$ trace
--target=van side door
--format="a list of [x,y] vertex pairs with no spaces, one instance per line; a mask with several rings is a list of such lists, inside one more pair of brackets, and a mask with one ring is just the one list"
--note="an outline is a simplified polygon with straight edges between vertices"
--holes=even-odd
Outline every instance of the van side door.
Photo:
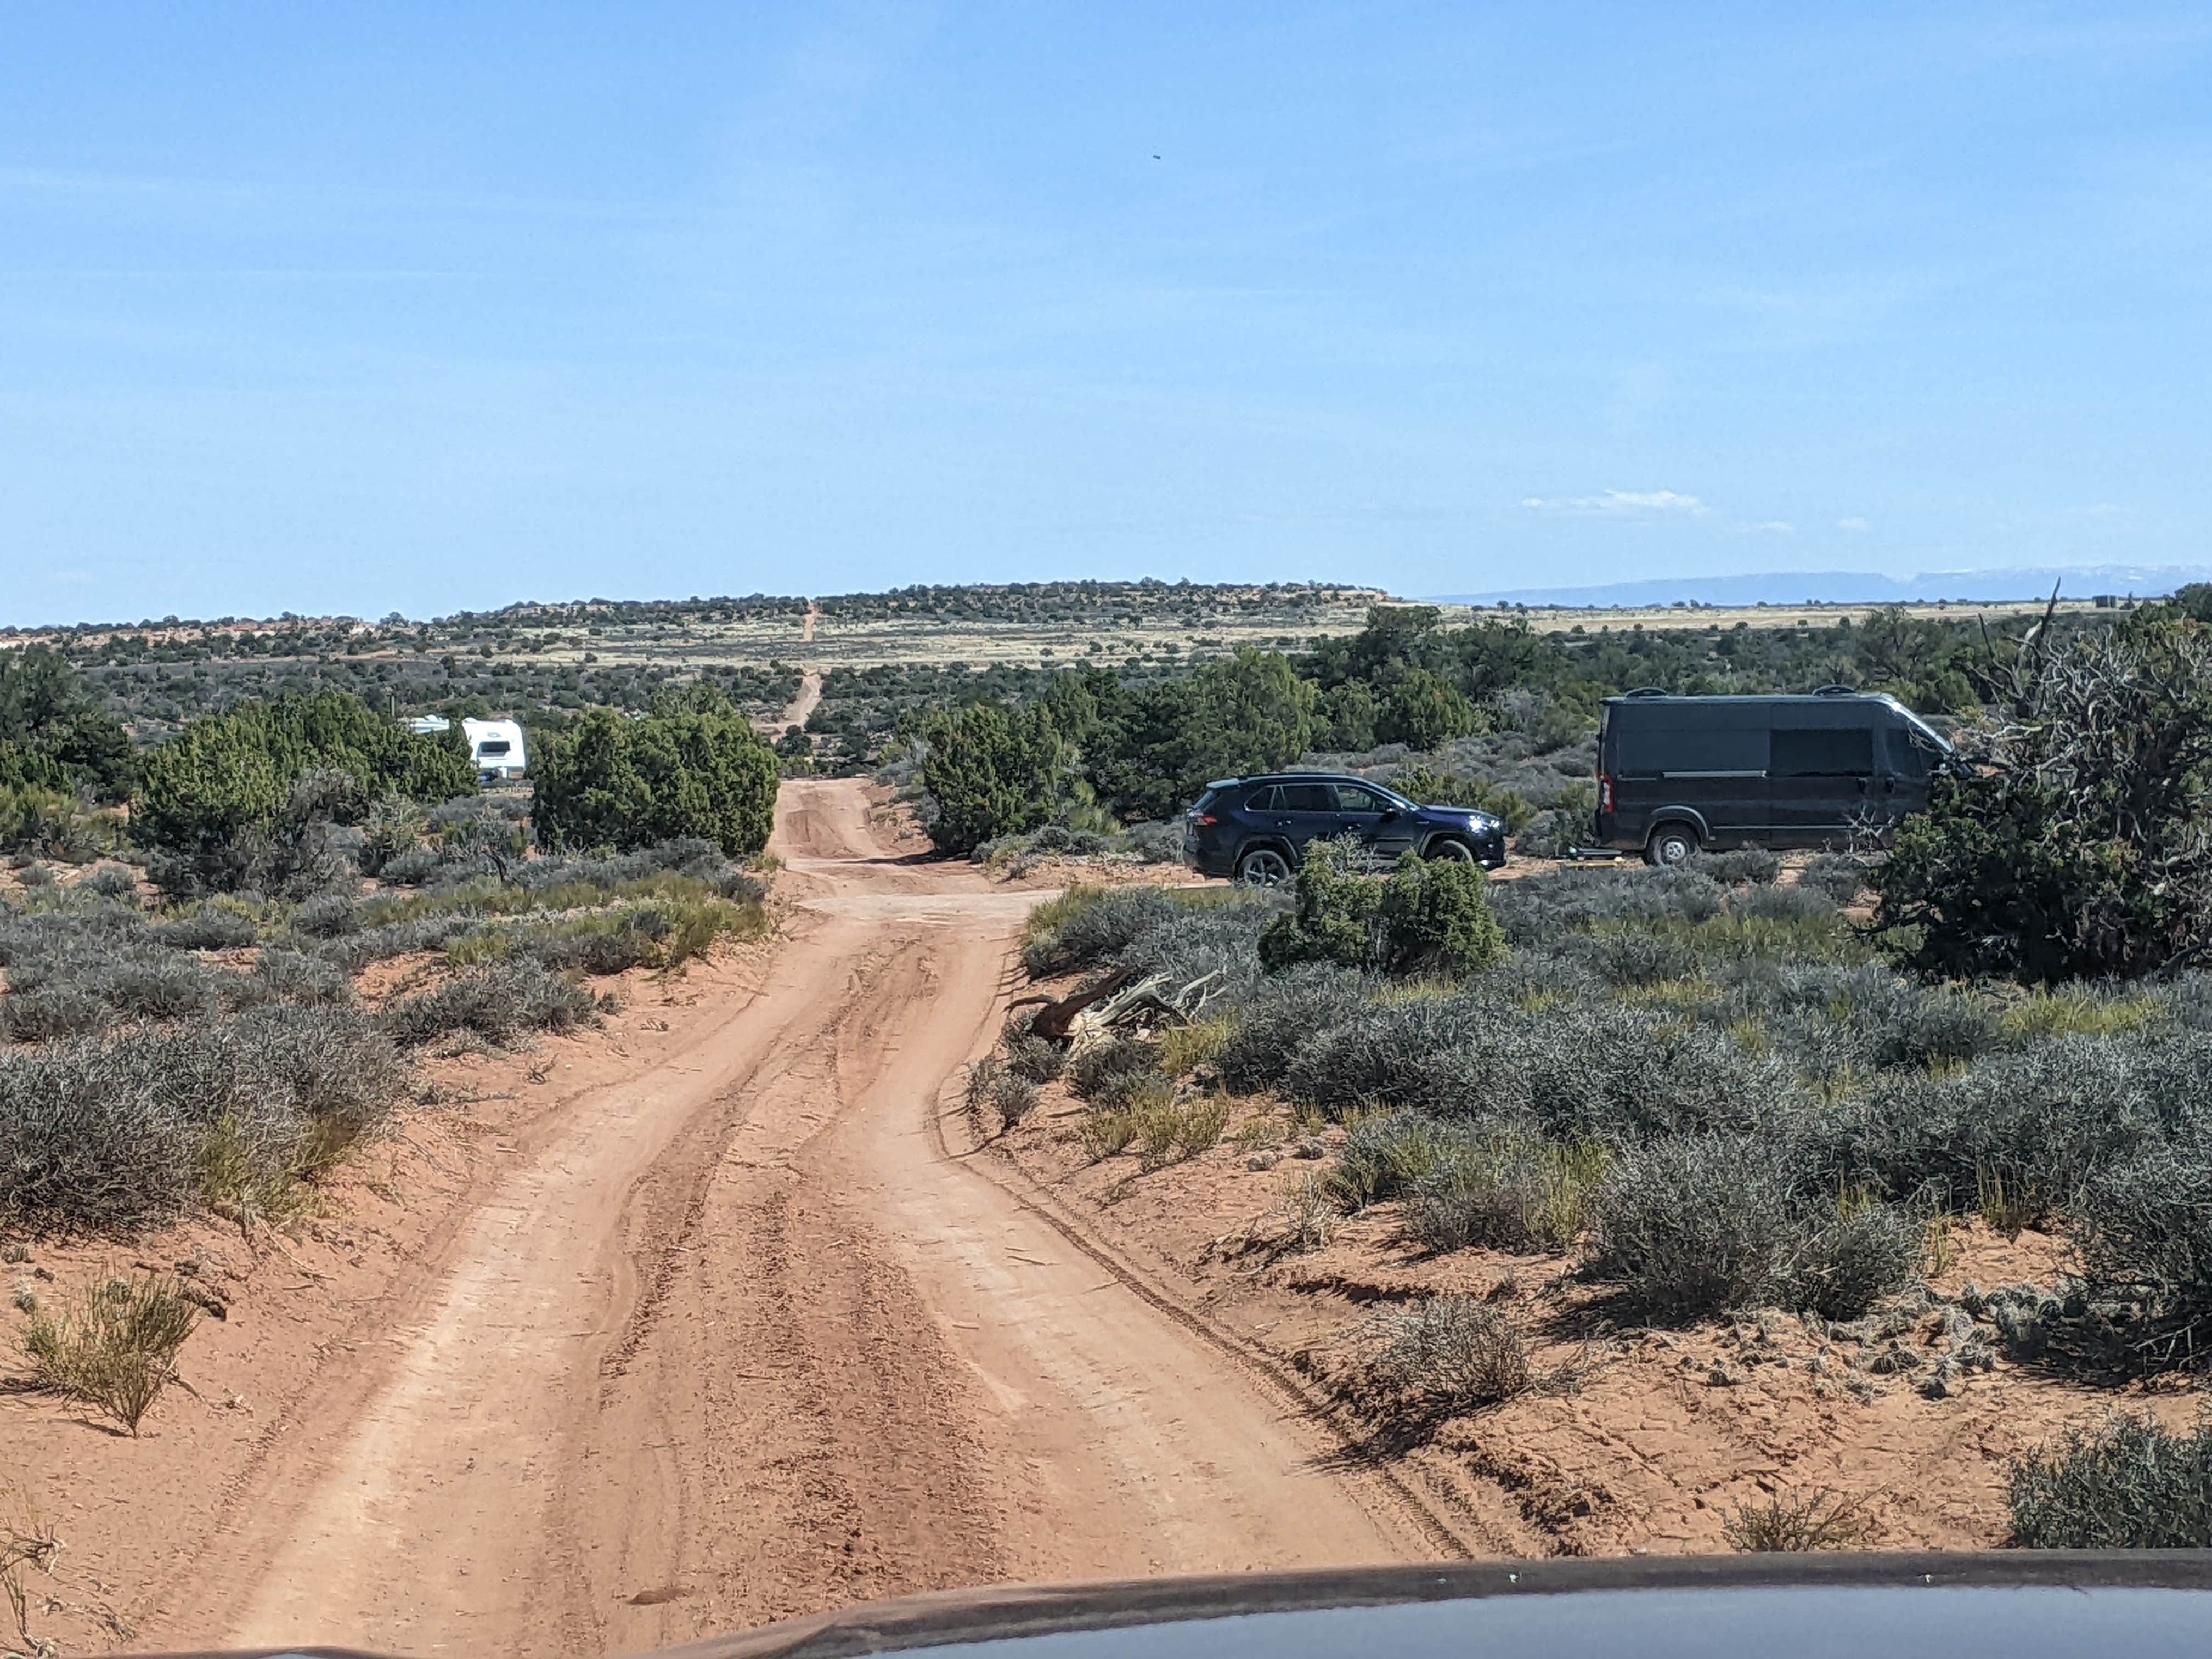
[[1774,820],[1773,845],[1820,847],[1844,842],[1863,823],[1887,816],[1877,793],[1875,733],[1868,723],[1814,723],[1813,716],[1778,715],[1771,740],[1769,777]]
[[1617,756],[1617,818],[1640,839],[1656,822],[1682,811],[1705,824],[1711,844],[1724,846],[1763,837],[1771,817],[1767,777],[1768,738],[1765,712],[1757,703],[1717,700],[1705,704],[1682,699],[1645,709],[1629,705],[1611,722]]

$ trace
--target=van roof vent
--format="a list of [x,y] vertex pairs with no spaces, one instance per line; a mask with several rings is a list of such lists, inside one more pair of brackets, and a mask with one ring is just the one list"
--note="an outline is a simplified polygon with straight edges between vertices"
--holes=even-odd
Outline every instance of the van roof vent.
[[1645,686],[1632,690],[1623,695],[1631,697],[1640,698],[1646,697],[1662,696],[1668,695],[1664,688],[1656,686]]
[[1841,684],[1831,684],[1817,688],[1814,695],[1826,696],[1857,695],[1857,690],[1855,686]]

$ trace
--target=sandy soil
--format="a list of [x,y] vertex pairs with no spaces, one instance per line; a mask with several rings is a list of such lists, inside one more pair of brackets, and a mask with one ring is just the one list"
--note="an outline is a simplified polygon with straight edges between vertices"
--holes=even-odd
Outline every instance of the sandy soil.
[[[79,1410],[38,1396],[0,1396],[0,1456],[64,1535],[64,1572],[40,1621],[69,1648],[311,1643],[410,1651],[597,1652],[650,1647],[878,1595],[980,1583],[1425,1559],[1479,1543],[1346,1448],[1291,1375],[1218,1330],[1111,1249],[1069,1236],[1006,1170],[976,1158],[957,1098],[959,1066],[994,1036],[1020,921],[1039,895],[902,853],[857,781],[794,781],[779,804],[781,938],[766,952],[665,986],[642,984],[609,1032],[475,1066],[481,1094],[514,1098],[418,1116],[297,1239],[198,1229],[143,1243],[137,1260],[188,1262],[229,1304],[185,1348],[189,1395],[172,1391],[137,1442],[109,1435]],[[96,1252],[43,1251],[30,1266],[65,1283],[100,1266]]]

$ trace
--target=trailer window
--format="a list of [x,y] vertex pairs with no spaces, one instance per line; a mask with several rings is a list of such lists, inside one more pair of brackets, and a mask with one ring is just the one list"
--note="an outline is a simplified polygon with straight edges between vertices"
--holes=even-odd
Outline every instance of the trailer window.
[[1778,777],[1833,776],[1869,776],[1874,773],[1872,731],[1863,727],[1791,728],[1778,727],[1771,733],[1770,774]]

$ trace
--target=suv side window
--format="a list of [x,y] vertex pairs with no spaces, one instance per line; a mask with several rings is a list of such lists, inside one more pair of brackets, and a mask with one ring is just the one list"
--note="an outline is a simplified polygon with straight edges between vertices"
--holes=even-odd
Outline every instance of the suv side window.
[[1337,810],[1335,793],[1329,786],[1323,784],[1285,784],[1277,786],[1274,810],[1296,812],[1332,812]]
[[1277,810],[1278,787],[1266,786],[1254,790],[1243,803],[1243,811],[1259,812]]
[[1778,777],[1838,776],[1867,777],[1874,774],[1873,732],[1865,727],[1787,728],[1777,726],[1771,733],[1770,775]]
[[1340,784],[1335,787],[1339,810],[1352,813],[1381,814],[1389,809],[1389,803],[1373,791],[1357,786]]

